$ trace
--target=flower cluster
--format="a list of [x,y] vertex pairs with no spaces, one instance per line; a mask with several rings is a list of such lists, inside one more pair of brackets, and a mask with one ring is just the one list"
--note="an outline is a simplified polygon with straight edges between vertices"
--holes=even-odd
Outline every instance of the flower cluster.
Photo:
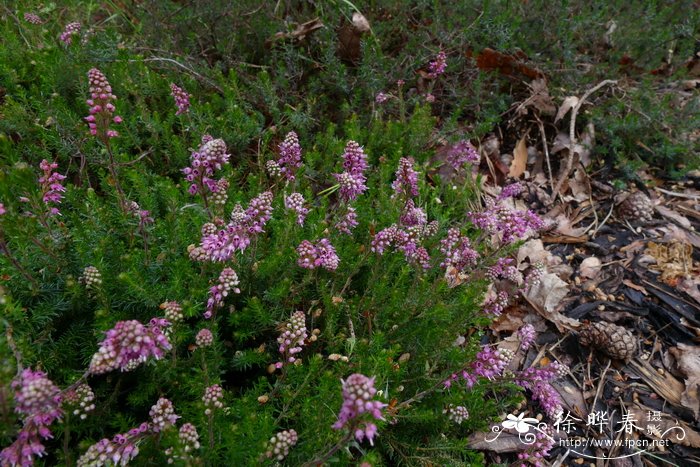
[[200,449],[199,436],[195,426],[190,423],[185,423],[180,427],[178,438],[178,444],[176,448],[170,447],[164,451],[168,458],[168,464],[173,464],[177,460],[183,461],[185,465],[190,465],[191,453],[196,450]]
[[284,205],[287,210],[291,210],[295,212],[297,216],[297,223],[302,226],[307,215],[310,209],[304,207],[305,200],[301,193],[294,192],[284,198]]
[[491,285],[482,305],[482,309],[484,313],[496,316],[499,316],[508,305],[510,301],[510,296],[507,291],[503,290],[498,291]]
[[56,215],[60,214],[59,209],[53,205],[60,204],[63,197],[62,193],[66,191],[66,188],[61,183],[66,177],[53,170],[58,167],[58,163],[50,163],[45,159],[40,162],[40,167],[43,172],[42,176],[38,179],[41,186],[43,203],[47,206],[49,215]]
[[129,464],[139,453],[138,442],[151,433],[149,424],[144,422],[139,426],[134,428],[123,434],[117,434],[112,439],[104,438],[88,448],[88,450],[77,460],[77,467],[98,467],[112,464],[124,466]]
[[171,90],[171,94],[173,97],[178,110],[176,111],[176,115],[180,115],[189,112],[190,103],[189,98],[189,94],[182,88],[173,83],[172,82],[170,86]]
[[154,432],[160,432],[174,425],[179,417],[179,416],[175,414],[173,406],[171,401],[165,398],[160,398],[155,405],[151,407],[149,414],[152,424],[150,429]]
[[448,419],[458,424],[460,424],[469,418],[469,414],[467,409],[462,406],[455,406],[451,404],[443,410],[443,413],[447,415]]
[[[539,429],[534,431],[534,443],[526,445],[527,447],[525,450],[518,453],[518,459],[523,462],[526,462],[535,467],[542,467],[547,464],[543,463],[542,460],[549,455],[549,451],[554,447],[554,438],[552,437],[553,431],[551,427],[544,426],[541,431]],[[524,463],[520,466],[525,467]]]
[[440,50],[438,54],[435,59],[429,63],[428,68],[428,76],[433,79],[437,78],[439,75],[443,74],[446,68],[447,64],[447,57],[444,51]]
[[411,158],[405,158],[401,157],[399,161],[399,165],[395,175],[397,177],[392,184],[392,188],[395,192],[395,195],[404,196],[408,198],[418,196],[418,172],[413,168],[414,164],[414,160]]
[[5,207],[3,203],[0,203],[0,216],[4,215],[7,212]]
[[556,389],[552,386],[551,382],[563,376],[567,370],[566,366],[557,362],[553,362],[546,366],[541,368],[531,367],[520,372],[515,375],[514,383],[531,392],[532,400],[537,401],[550,418],[555,419],[562,411],[562,402],[561,397]]
[[535,340],[536,336],[536,332],[534,326],[531,324],[526,324],[517,330],[517,335],[520,342],[520,348],[524,350],[528,350]]
[[415,228],[411,227],[404,229],[394,224],[389,227],[382,230],[375,235],[371,243],[371,251],[383,255],[386,250],[392,246],[399,251],[403,252],[405,257],[408,262],[417,264],[424,269],[430,268],[430,257],[426,249],[419,244],[425,235],[431,231],[426,228]]
[[87,414],[95,409],[95,403],[94,405],[95,396],[89,385],[82,383],[77,388],[66,391],[63,396],[63,403],[70,412],[81,419],[87,418]]
[[349,376],[342,384],[343,403],[336,423],[331,426],[335,429],[338,430],[348,426],[354,433],[355,438],[361,442],[365,437],[373,446],[373,440],[377,433],[377,428],[375,424],[370,421],[360,419],[365,414],[369,414],[375,419],[380,420],[384,420],[381,411],[387,404],[374,400],[373,399],[377,392],[374,386],[374,377],[370,378],[358,373]]
[[96,267],[92,266],[88,266],[84,268],[82,276],[79,278],[79,282],[85,285],[87,290],[98,288],[102,283],[102,277],[100,271]]
[[440,250],[445,256],[445,260],[441,263],[441,267],[446,268],[451,267],[460,272],[467,271],[475,266],[479,258],[478,252],[472,248],[470,239],[460,233],[459,229],[453,228],[449,229],[446,237],[441,240],[441,245]]
[[351,235],[354,228],[358,225],[356,209],[351,206],[347,206],[345,212],[335,224],[335,229],[342,233],[347,235]]
[[139,227],[141,230],[145,229],[146,225],[153,224],[154,220],[150,215],[150,211],[141,209],[140,205],[134,201],[128,201],[126,204],[126,210],[135,216],[139,221]]
[[524,211],[512,209],[502,204],[491,203],[485,211],[479,212],[469,212],[468,215],[472,222],[478,227],[497,237],[502,245],[510,244],[527,237],[531,232],[539,230],[544,226],[544,222],[537,214],[530,210]]
[[477,164],[480,160],[480,156],[476,148],[467,140],[461,140],[450,147],[446,154],[446,160],[454,170],[458,171],[468,164]]
[[223,408],[223,390],[220,385],[216,384],[206,388],[204,396],[203,395],[202,400],[206,408],[205,410],[205,414],[208,415],[212,414],[212,408],[220,409]]
[[237,287],[239,284],[239,280],[235,271],[232,268],[228,267],[223,269],[218,278],[218,283],[210,288],[209,296],[207,304],[207,308],[204,314],[205,319],[210,319],[215,311],[219,308],[225,299],[231,291],[238,294],[241,290]]
[[158,359],[162,358],[165,352],[171,349],[171,344],[163,332],[163,328],[169,326],[169,322],[164,319],[153,318],[148,325],[144,325],[137,320],[119,321],[111,330],[107,331],[105,339],[101,343],[99,349],[93,356],[89,366],[89,372],[94,375],[101,374],[117,369],[128,371],[138,366],[151,357]]
[[212,345],[214,340],[212,332],[206,328],[202,328],[197,334],[195,338],[195,342],[198,347],[208,347]]
[[368,168],[367,156],[359,144],[351,140],[346,144],[345,151],[342,156],[344,172],[333,174],[340,186],[339,195],[342,200],[347,202],[355,199],[367,190],[365,172]]
[[380,92],[376,94],[375,98],[375,102],[378,104],[382,104],[388,100],[390,96],[383,92]]
[[113,116],[115,109],[113,102],[117,98],[112,92],[112,88],[105,75],[98,68],[93,68],[89,70],[88,75],[90,98],[86,102],[89,107],[89,116],[85,117],[92,135],[97,137],[104,142],[110,138],[118,136],[118,132],[109,128],[112,122],[118,124],[122,122],[122,118],[119,115]]
[[184,318],[182,311],[182,306],[178,302],[174,301],[166,301],[159,306],[164,312],[164,316],[166,320],[173,324],[181,322]]
[[516,197],[521,194],[523,190],[523,186],[519,183],[513,183],[503,187],[503,188],[497,198],[499,200]]
[[228,261],[236,251],[244,251],[251,242],[251,237],[264,231],[263,227],[271,218],[273,196],[271,192],[263,192],[250,202],[248,207],[245,211],[240,205],[236,205],[231,214],[230,222],[223,228],[219,229],[213,224],[205,224],[202,229],[202,239],[199,247],[191,246],[189,250],[190,259],[200,261]]
[[498,259],[494,265],[487,268],[485,273],[486,277],[492,281],[495,281],[501,279],[505,279],[518,284],[522,280],[522,276],[518,269],[514,264],[514,260],[511,258],[504,257]]
[[485,378],[491,380],[501,376],[513,356],[512,353],[504,349],[494,349],[490,346],[486,346],[479,352],[478,352],[474,361],[470,363],[470,371],[464,370],[459,374],[455,373],[450,376],[443,384],[448,387],[461,376],[465,381],[468,387],[470,388],[477,383],[479,377]]
[[207,193],[218,193],[221,188],[212,177],[216,171],[221,170],[225,164],[229,162],[230,154],[226,153],[227,149],[226,144],[222,139],[213,139],[210,135],[205,135],[202,139],[202,143],[197,151],[194,151],[191,155],[191,165],[181,170],[185,175],[186,180],[190,182],[189,193],[193,195],[200,194],[206,199]]
[[296,444],[298,440],[298,436],[296,431],[292,429],[276,433],[269,441],[269,447],[265,454],[266,458],[273,458],[281,462],[289,453],[290,448]]
[[300,267],[308,269],[314,269],[318,267],[322,267],[330,271],[336,270],[340,261],[335,249],[327,238],[323,238],[314,243],[304,239],[296,249],[298,257],[297,263]]
[[38,25],[43,23],[43,21],[39,16],[34,13],[29,12],[25,12],[23,16],[25,21],[28,22],[32,24]]
[[296,311],[285,325],[283,331],[277,339],[279,346],[279,351],[283,358],[282,361],[276,363],[275,366],[278,370],[286,364],[295,364],[300,361],[294,356],[303,350],[302,348],[308,335],[305,320],[305,315],[303,311]]
[[49,428],[53,422],[62,416],[60,391],[44,372],[24,369],[11,384],[15,392],[15,411],[22,416],[23,426],[14,442],[0,452],[0,465],[17,465],[26,466],[33,465],[34,456],[41,456],[45,454],[45,448],[41,440],[53,437]]
[[295,172],[302,164],[302,153],[297,134],[293,131],[287,134],[283,142],[279,146],[279,157],[275,165],[271,165],[271,174],[278,174],[290,181],[295,181]]
[[414,226],[422,226],[427,224],[427,215],[425,211],[421,208],[415,205],[414,199],[409,199],[404,206],[403,211],[400,217],[400,222],[402,225],[411,227]]
[[[79,35],[81,28],[81,23],[77,22],[71,22],[66,25],[64,29],[59,38],[64,44],[69,45],[72,43],[73,36]],[[24,19],[27,19],[26,14]]]

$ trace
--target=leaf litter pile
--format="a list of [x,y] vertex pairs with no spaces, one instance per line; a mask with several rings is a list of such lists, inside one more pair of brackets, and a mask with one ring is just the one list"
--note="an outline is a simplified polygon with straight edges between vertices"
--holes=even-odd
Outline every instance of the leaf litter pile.
[[[700,174],[692,171],[681,181],[669,182],[642,171],[637,186],[627,191],[618,191],[601,170],[595,171],[595,127],[585,119],[586,108],[594,106],[596,97],[620,91],[620,82],[604,80],[579,96],[570,96],[557,103],[550,97],[544,74],[523,64],[519,58],[487,49],[476,58],[480,69],[497,71],[525,85],[520,102],[511,108],[501,133],[481,140],[483,186],[484,196],[496,197],[504,186],[518,180],[524,188],[519,207],[534,210],[546,220],[547,227],[538,238],[529,239],[516,253],[520,269],[542,262],[546,268],[541,281],[522,301],[506,309],[491,325],[490,340],[501,349],[518,350],[516,331],[528,323],[537,330],[536,344],[510,361],[510,370],[542,366],[554,360],[569,364],[570,372],[555,385],[565,407],[554,437],[570,441],[551,450],[550,465],[630,466],[635,465],[700,465],[700,289]],[[483,450],[491,463],[508,463],[523,446],[516,430],[508,430],[494,442],[492,432],[472,435],[469,446]],[[509,416],[542,417],[536,406],[522,407]],[[631,437],[638,445],[614,443]],[[689,83],[676,83],[681,96]],[[439,176],[450,177],[449,169],[442,169]]]

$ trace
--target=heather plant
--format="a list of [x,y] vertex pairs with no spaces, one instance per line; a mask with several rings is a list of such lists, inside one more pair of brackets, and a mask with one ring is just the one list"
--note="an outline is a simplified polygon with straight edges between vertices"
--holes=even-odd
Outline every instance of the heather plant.
[[[298,65],[296,51],[285,46],[269,52],[286,65],[271,77],[263,68],[252,85],[244,72],[210,78],[204,70],[155,69],[121,42],[128,30],[103,25],[91,14],[65,26],[51,9],[41,10],[42,26],[29,19],[24,27],[46,27],[27,35],[26,61],[2,49],[3,112],[0,175],[0,255],[2,323],[1,465],[140,465],[256,465],[263,462],[393,465],[398,462],[478,465],[481,455],[466,448],[468,434],[485,429],[525,391],[552,418],[560,406],[550,384],[562,370],[555,364],[511,374],[506,369],[509,353],[486,344],[485,324],[538,278],[539,265],[520,268],[509,257],[519,242],[542,227],[535,214],[514,209],[517,186],[482,204],[472,169],[481,155],[465,133],[455,137],[446,162],[462,177],[458,182],[434,177],[442,162],[433,159],[436,119],[431,112],[450,76],[454,53],[436,46],[434,52],[411,60],[412,72],[427,70],[432,104],[424,96],[404,95],[408,70],[381,88],[397,96],[382,100],[383,112],[373,112],[365,105],[385,78],[363,62],[357,75],[374,76],[355,98],[337,106],[338,118],[312,125],[315,100],[290,111],[273,91],[257,96],[258,86],[281,86],[280,76]],[[532,331],[519,334],[523,349],[533,342]],[[367,48],[368,59],[379,52],[372,41]],[[318,109],[328,104],[324,93],[318,93]],[[311,77],[310,90],[319,89],[319,77]],[[350,92],[336,76],[339,92]],[[524,462],[541,453],[524,453]]]

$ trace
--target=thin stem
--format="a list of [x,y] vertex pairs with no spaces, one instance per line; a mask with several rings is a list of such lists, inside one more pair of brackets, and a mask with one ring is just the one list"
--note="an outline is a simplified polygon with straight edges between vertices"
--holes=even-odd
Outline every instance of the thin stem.
[[354,431],[351,427],[347,434],[342,438],[331,448],[327,452],[321,456],[307,463],[303,464],[303,467],[309,467],[322,465],[351,440]]
[[0,230],[0,250],[8,259],[19,272],[31,283],[34,288],[38,289],[38,284],[35,280],[14,257],[11,253],[7,244],[2,236],[2,232]]
[[126,198],[123,190],[119,181],[118,176],[115,160],[108,136],[103,141],[107,150],[109,158],[109,164],[108,168],[114,181],[115,188],[117,191],[120,203],[121,208],[125,211],[127,206],[126,203]]

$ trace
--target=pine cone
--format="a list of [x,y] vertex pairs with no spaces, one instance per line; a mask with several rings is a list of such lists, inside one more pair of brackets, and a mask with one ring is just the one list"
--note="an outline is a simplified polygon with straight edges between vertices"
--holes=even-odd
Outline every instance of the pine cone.
[[624,219],[631,221],[651,221],[654,213],[654,207],[652,201],[647,195],[640,191],[630,193],[618,206],[618,214]]
[[612,358],[627,361],[631,359],[637,351],[637,341],[633,334],[625,328],[611,323],[603,322],[597,322],[584,327],[579,333],[579,342],[585,346],[591,346],[601,351]]

